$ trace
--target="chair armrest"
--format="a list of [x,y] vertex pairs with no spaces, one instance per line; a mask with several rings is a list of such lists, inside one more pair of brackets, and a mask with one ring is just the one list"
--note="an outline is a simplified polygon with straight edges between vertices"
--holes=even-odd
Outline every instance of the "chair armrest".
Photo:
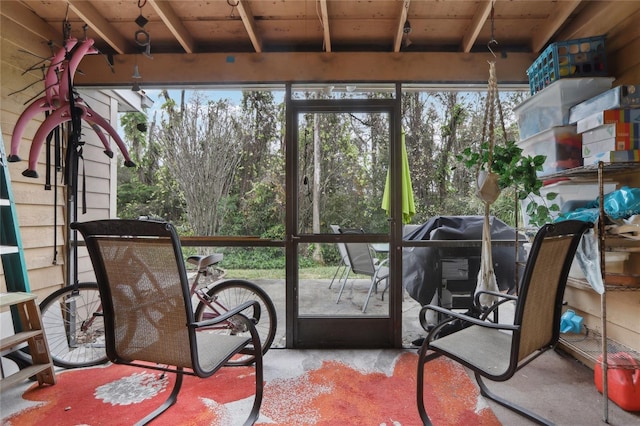
[[[420,323],[424,330],[428,331],[428,325],[426,319],[426,311],[431,310],[447,315],[449,318],[441,322],[436,328],[442,324],[446,324],[454,319],[459,319],[482,327],[507,330],[516,331],[519,327],[512,324],[506,324],[487,322],[483,320],[457,312],[435,305],[424,305],[419,314]],[[430,331],[436,330],[434,329]]]
[[502,299],[507,299],[495,303],[503,303],[504,301],[511,300],[517,300],[517,296],[504,293],[500,292],[481,290],[476,293],[474,298],[474,302],[478,307],[479,305],[479,296],[483,294],[486,294],[495,296]]
[[390,258],[387,258],[382,261],[376,264],[375,267],[378,268],[383,266],[388,263],[389,259]]
[[188,325],[193,328],[197,328],[206,327],[226,320],[229,318],[239,314],[243,311],[253,306],[255,312],[260,313],[260,307],[259,302],[255,301],[249,301],[237,306],[221,315],[217,316],[213,318],[202,321],[195,322]]
[[[482,311],[481,319],[486,319],[491,313],[495,312],[498,307],[504,303],[509,301],[513,301],[517,300],[517,296],[493,291],[481,290],[476,293],[474,299],[473,303],[475,307],[480,307]],[[478,298],[483,294],[491,295],[500,298],[490,306],[486,308],[482,308]]]

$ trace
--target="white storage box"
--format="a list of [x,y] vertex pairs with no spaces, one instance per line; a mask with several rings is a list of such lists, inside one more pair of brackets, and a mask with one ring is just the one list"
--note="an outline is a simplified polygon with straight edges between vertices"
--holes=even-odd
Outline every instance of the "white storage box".
[[[539,197],[532,195],[520,203],[523,214],[524,226],[529,227],[529,219],[525,212],[528,205],[532,200],[541,205],[545,203],[549,206],[554,204],[558,206],[560,210],[559,213],[565,213],[570,212],[585,206],[599,197],[599,189],[597,181],[582,181],[564,180],[552,184],[546,185],[540,190],[541,195],[546,198],[549,193],[556,193],[557,195],[553,201],[544,201]],[[617,189],[617,182],[605,182],[603,185],[603,193],[607,194]],[[552,218],[557,218],[557,215]]]
[[517,117],[520,134],[520,139],[525,139],[556,126],[564,126],[569,124],[569,116],[570,108],[579,103],[611,88],[613,78],[607,77],[592,77],[588,78],[564,78],[556,81],[519,105],[513,110]]
[[543,171],[538,173],[539,177],[576,167],[582,166],[582,142],[581,135],[577,134],[575,125],[571,126],[564,126],[554,127],[519,142],[518,145],[523,149],[523,154],[532,156],[543,155],[547,157],[543,165]]
[[640,108],[640,85],[622,85],[611,89],[584,101],[576,105],[570,109],[569,122],[573,124],[580,120],[604,110],[620,108]]
[[[624,273],[625,262],[629,259],[630,253],[626,252],[605,252],[605,272],[609,274],[613,273],[618,274]],[[574,258],[569,273],[570,277],[578,279],[584,279],[585,276],[578,262]]]
[[604,110],[580,120],[576,123],[578,133],[583,133],[606,124],[617,123],[628,123],[634,125],[640,124],[640,109],[626,108],[619,109]]

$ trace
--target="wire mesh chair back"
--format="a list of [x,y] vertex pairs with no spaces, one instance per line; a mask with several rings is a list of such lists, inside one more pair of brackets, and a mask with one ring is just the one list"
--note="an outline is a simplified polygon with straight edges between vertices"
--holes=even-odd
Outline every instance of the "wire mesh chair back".
[[[345,264],[346,266],[350,268],[351,267],[347,251],[344,243],[336,243],[337,246],[342,260]],[[332,232],[336,234],[340,234],[341,232],[339,225],[330,225]]]
[[559,328],[563,297],[569,270],[582,235],[590,225],[585,223],[572,221],[568,221],[544,226],[536,236],[525,269],[514,318],[514,324],[520,325],[520,340],[517,361],[521,361],[542,348],[555,344],[559,337]]
[[[376,268],[369,243],[359,242],[344,243],[344,244],[352,271],[357,274],[367,275],[373,277],[376,272]],[[362,234],[363,230],[350,230],[344,229],[340,231],[344,234]]]
[[[171,224],[158,221],[128,220],[99,220],[81,223],[74,222],[69,227],[82,233],[92,262],[100,294],[104,318],[106,353],[112,362],[176,373],[174,385],[165,402],[141,420],[138,424],[146,424],[156,418],[175,403],[185,374],[206,378],[211,376],[222,367],[235,355],[244,351],[253,355],[255,367],[255,396],[253,405],[245,424],[254,424],[259,415],[263,392],[263,367],[260,337],[253,322],[243,313],[249,310],[255,313],[259,306],[257,301],[248,300],[235,306],[228,307],[218,315],[196,322],[192,305],[190,289],[178,234]],[[222,323],[231,318],[245,326],[252,336],[220,334],[206,328]]]
[[143,360],[180,367],[193,368],[191,361],[189,332],[185,324],[193,322],[191,300],[185,283],[181,282],[180,262],[176,259],[171,240],[167,238],[133,237],[129,239],[104,237],[95,239],[95,244],[100,253],[107,279],[105,283],[111,296],[113,315],[107,315],[112,321],[114,343],[112,356],[128,361]]

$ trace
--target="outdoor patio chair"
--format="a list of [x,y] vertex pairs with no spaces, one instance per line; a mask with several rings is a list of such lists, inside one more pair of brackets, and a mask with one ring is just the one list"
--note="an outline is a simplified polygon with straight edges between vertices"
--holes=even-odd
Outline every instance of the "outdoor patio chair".
[[[365,313],[368,305],[369,300],[373,292],[377,292],[377,288],[379,283],[384,280],[386,283],[382,293],[382,299],[384,299],[384,293],[388,285],[389,269],[385,266],[388,260],[379,261],[372,256],[370,244],[363,242],[357,242],[353,243],[344,243],[346,249],[352,272],[355,274],[365,275],[371,277],[371,282],[366,299],[361,312]],[[342,283],[336,302],[339,303],[341,296],[346,285],[346,278]],[[364,233],[362,231],[340,229],[342,234],[353,234]],[[353,291],[353,282],[350,290]]]
[[[341,259],[340,263],[338,266],[330,283],[329,288],[331,288],[339,274],[340,277],[338,280],[339,283],[348,280],[349,274],[351,270],[351,266],[346,249],[344,243],[337,243],[337,245]],[[330,225],[332,232],[336,234],[340,234],[341,233],[339,225]]]
[[[176,378],[173,390],[163,404],[138,423],[145,424],[156,418],[176,402],[184,374],[205,378],[212,376],[237,353],[251,353],[255,358],[255,395],[252,409],[245,424],[253,424],[258,417],[263,395],[263,369],[260,339],[252,320],[239,313],[254,305],[253,309],[259,310],[258,302],[248,301],[212,319],[196,322],[179,238],[175,229],[171,224],[159,221],[125,220],[101,220],[81,223],[72,223],[70,227],[82,233],[94,268],[103,308],[107,356],[112,362],[175,373]],[[206,327],[232,318],[244,322],[251,336],[224,335],[206,331]],[[233,387],[233,383],[221,385]]]
[[[419,351],[417,378],[417,403],[419,413],[425,425],[431,425],[424,403],[424,373],[425,363],[443,355],[448,357],[473,371],[482,395],[540,424],[551,424],[548,420],[495,394],[488,389],[482,377],[495,381],[507,381],[521,368],[545,351],[555,347],[559,337],[562,302],[569,270],[581,237],[592,224],[580,221],[566,221],[543,226],[535,237],[523,275],[519,296],[514,296],[497,292],[485,292],[499,297],[498,301],[484,312],[482,316],[478,319],[434,305],[427,305],[422,308],[419,315],[421,325],[427,330],[426,312],[432,310],[448,317],[430,330]],[[486,321],[490,314],[505,302],[515,300],[515,311],[513,324],[503,324]],[[442,328],[451,324],[452,320],[461,322],[461,330],[439,337]],[[479,307],[478,294],[474,301]]]

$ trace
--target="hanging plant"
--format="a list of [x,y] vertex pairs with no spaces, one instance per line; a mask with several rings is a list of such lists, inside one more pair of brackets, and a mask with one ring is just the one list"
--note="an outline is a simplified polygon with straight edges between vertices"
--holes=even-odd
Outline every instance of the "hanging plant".
[[[513,141],[506,141],[505,144],[497,144],[493,146],[491,171],[498,176],[498,185],[500,189],[513,188],[516,192],[518,200],[522,201],[528,198],[529,202],[526,209],[526,213],[529,218],[529,223],[536,226],[541,226],[552,221],[552,212],[559,212],[559,206],[552,202],[559,194],[551,192],[543,196],[540,191],[543,185],[542,181],[536,173],[543,170],[543,164],[546,159],[545,155],[530,156],[524,155],[522,149]],[[467,167],[477,170],[486,171],[489,159],[489,143],[485,142],[480,145],[480,151],[474,151],[470,146],[455,157]]]

